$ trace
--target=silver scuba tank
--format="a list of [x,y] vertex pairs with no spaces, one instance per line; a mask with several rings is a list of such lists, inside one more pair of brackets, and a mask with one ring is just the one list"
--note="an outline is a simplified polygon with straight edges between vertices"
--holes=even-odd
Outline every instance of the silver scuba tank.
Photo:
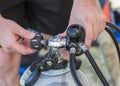
[[[75,83],[71,74],[68,68],[64,69],[58,70],[52,70],[45,72],[42,73],[40,77],[34,85],[35,86],[76,86],[76,83]],[[80,80],[83,86],[90,86],[90,85],[87,79],[83,73],[79,70],[78,72],[77,70],[78,77],[79,75],[79,80]]]
[[[73,79],[73,78],[70,71],[69,67],[64,68],[66,69],[51,70],[45,72],[41,72],[41,76],[40,74],[39,78],[33,86],[77,86]],[[87,78],[84,74],[84,73],[79,70],[78,69],[77,74],[78,75],[80,82],[81,82],[83,86],[90,86],[90,84]],[[30,71],[28,71],[29,67],[24,73],[21,78],[20,81],[21,86],[25,86],[25,79],[28,78],[27,75],[28,73],[28,76]]]
[[[38,79],[33,86],[77,86],[71,74],[70,70],[69,63],[67,63],[66,67],[61,69],[57,68],[59,69],[51,69],[47,71],[42,72],[44,71],[42,71]],[[82,71],[78,70],[77,69],[77,74],[79,78],[79,79],[83,86],[90,86],[90,84],[87,78]],[[29,80],[27,79],[31,77],[29,76],[33,73],[30,71],[30,67],[28,67],[23,74],[20,80],[20,84],[21,86],[25,86],[26,79],[27,80]],[[57,53],[58,63],[61,63],[63,59],[63,57],[59,51],[54,48],[50,49],[55,52],[54,53],[58,52]],[[43,55],[43,51],[42,49],[42,53]],[[45,49],[44,53],[46,51]]]

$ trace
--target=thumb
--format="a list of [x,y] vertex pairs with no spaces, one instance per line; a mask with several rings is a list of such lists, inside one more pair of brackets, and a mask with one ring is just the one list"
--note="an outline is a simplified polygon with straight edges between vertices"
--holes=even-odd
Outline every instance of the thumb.
[[20,26],[19,25],[16,29],[15,28],[13,32],[17,35],[18,35],[23,38],[27,39],[31,39],[35,37],[35,33],[32,32],[25,29]]

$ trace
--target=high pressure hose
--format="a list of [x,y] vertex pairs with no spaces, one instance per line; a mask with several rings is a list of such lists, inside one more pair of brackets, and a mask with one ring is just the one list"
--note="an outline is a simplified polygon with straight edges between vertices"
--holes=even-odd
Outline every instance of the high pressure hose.
[[120,49],[118,43],[115,38],[113,33],[112,32],[108,27],[110,27],[120,33],[120,28],[113,24],[109,22],[106,22],[106,25],[109,26],[105,28],[106,32],[108,32],[108,33],[111,37],[114,43],[117,50],[118,55],[119,59],[119,64],[120,62]]
[[109,86],[109,85],[104,76],[100,70],[92,56],[89,51],[90,50],[86,50],[88,49],[83,45],[80,46],[86,56],[91,64],[96,73],[103,84],[105,86]]
[[76,85],[79,86],[83,86],[80,81],[78,76],[77,75],[75,61],[76,59],[75,50],[76,49],[72,48],[70,50],[70,70],[75,82],[76,82]]
[[106,26],[112,27],[112,29],[114,29],[118,32],[120,33],[120,28],[117,26],[109,22],[106,22]]

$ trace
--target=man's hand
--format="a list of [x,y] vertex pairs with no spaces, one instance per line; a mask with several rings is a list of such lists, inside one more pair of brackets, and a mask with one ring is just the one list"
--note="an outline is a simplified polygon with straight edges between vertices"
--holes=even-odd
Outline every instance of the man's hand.
[[[30,48],[29,43],[30,39],[32,39],[35,35],[35,34],[24,29],[16,23],[14,21],[6,19],[1,16],[0,17],[0,46],[1,44],[2,48],[0,48],[0,70],[1,68],[0,73],[0,82],[1,86],[17,86],[21,85],[19,83],[19,76],[18,72],[20,61],[21,54],[25,55],[28,54],[32,53],[36,50],[34,50]],[[24,41],[21,39],[19,38],[23,38],[24,40]]]
[[18,39],[21,37],[24,39],[29,41],[31,39],[35,36],[35,34],[31,32],[24,29],[16,23],[14,21],[6,19],[1,16],[0,17],[0,45],[1,45],[3,50],[8,53],[8,52],[11,53],[19,53],[24,55],[29,54],[34,52],[35,51],[31,49],[29,45],[28,47],[23,41],[22,39],[22,41]]
[[[73,7],[71,13],[70,19],[69,21],[69,25],[74,24],[78,24],[82,25],[85,29],[86,34],[85,41],[85,45],[88,47],[86,48],[90,48],[91,44],[92,41],[96,39],[98,35],[102,32],[105,27],[106,23],[105,20],[105,16],[100,8],[96,3],[96,0],[74,0]],[[66,34],[66,33],[65,31],[62,35]]]

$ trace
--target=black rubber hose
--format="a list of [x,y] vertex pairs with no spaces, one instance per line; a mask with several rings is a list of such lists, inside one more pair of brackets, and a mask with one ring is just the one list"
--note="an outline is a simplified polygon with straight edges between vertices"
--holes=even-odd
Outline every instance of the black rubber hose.
[[109,22],[106,22],[106,25],[112,28],[113,29],[114,29],[118,32],[120,33],[120,28],[117,26]]
[[88,50],[84,51],[84,52],[92,66],[99,78],[100,79],[104,86],[109,86],[109,85],[102,73],[96,63],[92,56]]
[[117,50],[118,55],[119,59],[119,63],[120,61],[120,49],[118,43],[115,38],[113,34],[109,28],[107,27],[104,29],[108,32],[112,39],[114,43]]
[[70,70],[75,82],[76,82],[76,85],[79,86],[83,86],[80,81],[77,75],[75,62],[76,55],[72,53],[70,53]]

